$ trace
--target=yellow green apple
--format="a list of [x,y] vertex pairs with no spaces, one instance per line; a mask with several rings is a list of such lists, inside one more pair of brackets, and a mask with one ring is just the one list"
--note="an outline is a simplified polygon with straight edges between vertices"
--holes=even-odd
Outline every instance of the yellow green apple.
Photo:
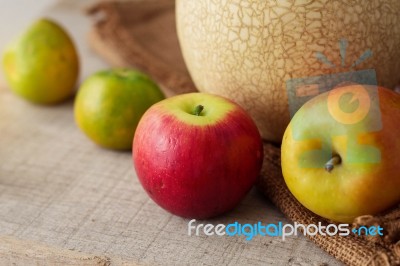
[[297,200],[311,211],[325,218],[338,222],[352,222],[355,217],[369,214],[373,215],[383,211],[395,205],[400,202],[400,165],[397,157],[400,149],[400,95],[388,89],[382,87],[358,85],[357,84],[337,88],[315,97],[302,106],[292,119],[284,134],[281,155],[283,176],[289,189]]

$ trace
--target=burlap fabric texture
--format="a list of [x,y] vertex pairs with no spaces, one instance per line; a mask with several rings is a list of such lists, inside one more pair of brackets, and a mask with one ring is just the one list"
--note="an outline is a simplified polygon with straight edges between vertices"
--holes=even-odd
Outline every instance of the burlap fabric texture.
[[[88,8],[87,12],[95,21],[90,37],[90,43],[92,47],[114,66],[132,66],[140,68],[156,79],[170,95],[194,91],[196,90],[185,67],[179,48],[175,27],[174,0],[159,0],[157,1],[142,1],[102,2]],[[379,225],[385,229],[384,237],[358,236],[352,235],[344,237],[340,236],[333,236],[329,237],[320,235],[308,236],[316,244],[339,260],[349,265],[400,265],[400,206],[387,213],[377,216],[365,216],[357,218],[352,226],[356,227],[364,225]],[[326,225],[329,221],[317,216],[306,209],[293,197],[285,185],[280,166],[280,148],[266,142],[264,146],[265,154],[263,168],[258,185],[262,192],[291,220],[305,225],[322,223]]]

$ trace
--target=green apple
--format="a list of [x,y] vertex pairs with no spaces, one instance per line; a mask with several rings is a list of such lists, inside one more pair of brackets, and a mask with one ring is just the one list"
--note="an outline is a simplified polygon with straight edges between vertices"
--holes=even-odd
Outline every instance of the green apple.
[[181,95],[166,99],[152,106],[143,116],[136,130],[133,146],[133,159],[137,175],[142,185],[151,198],[162,207],[174,214],[185,217],[201,219],[208,218],[221,214],[235,207],[255,183],[262,165],[263,153],[261,137],[255,124],[248,114],[237,104],[223,97],[204,93],[193,93]]
[[400,203],[400,165],[396,155],[400,148],[400,129],[398,125],[400,118],[400,96],[394,92],[385,88],[372,86],[350,85],[345,87],[341,87],[313,98],[300,108],[291,121],[284,134],[281,155],[283,176],[289,189],[298,201],[311,211],[325,218],[338,222],[352,222],[355,217],[369,214],[374,215]]
[[32,102],[42,104],[52,104],[64,100],[69,97],[74,93],[76,83],[79,72],[79,62],[76,49],[68,33],[59,25],[55,22],[48,19],[40,19],[33,24],[18,38],[9,45],[4,52],[2,62],[6,78],[12,90],[18,95]]
[[83,132],[93,141],[102,147],[121,150],[126,150],[131,149],[134,134],[137,125],[141,117],[148,108],[155,103],[165,98],[157,84],[146,75],[137,71],[129,69],[112,69],[110,70],[100,71],[89,76],[82,84],[75,100],[74,110],[76,123]]

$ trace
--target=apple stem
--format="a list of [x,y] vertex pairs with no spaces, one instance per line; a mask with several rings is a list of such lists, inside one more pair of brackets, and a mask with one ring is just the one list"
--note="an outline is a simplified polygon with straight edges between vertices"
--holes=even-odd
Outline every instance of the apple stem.
[[341,163],[341,159],[340,156],[336,155],[334,155],[325,165],[325,170],[330,173],[333,169],[335,165],[337,165]]
[[199,105],[197,106],[196,107],[193,114],[197,116],[200,116],[200,113],[203,111],[204,107],[205,106]]

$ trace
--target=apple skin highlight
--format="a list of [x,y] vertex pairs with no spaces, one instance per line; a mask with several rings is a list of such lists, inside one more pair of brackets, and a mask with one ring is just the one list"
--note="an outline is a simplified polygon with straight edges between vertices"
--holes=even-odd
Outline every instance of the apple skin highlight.
[[[133,144],[133,160],[137,174],[142,185],[151,198],[158,204],[165,209],[176,215],[189,218],[204,219],[219,215],[234,208],[242,199],[255,183],[261,168],[263,155],[262,142],[259,132],[254,123],[244,110],[236,104],[222,97],[199,93],[193,93],[174,97],[160,102],[152,106],[144,115],[137,128]],[[184,104],[171,111],[167,103],[174,98],[183,103],[190,99],[188,104]],[[195,110],[198,103],[204,106],[203,114],[196,116],[187,110]],[[211,106],[221,107],[221,114]]]

